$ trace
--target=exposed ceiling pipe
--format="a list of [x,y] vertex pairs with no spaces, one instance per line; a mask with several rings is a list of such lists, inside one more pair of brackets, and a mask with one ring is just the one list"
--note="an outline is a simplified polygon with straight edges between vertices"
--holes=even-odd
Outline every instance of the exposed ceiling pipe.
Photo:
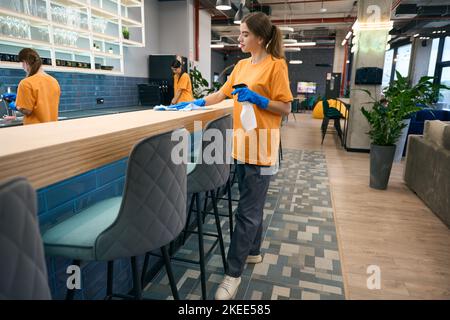
[[194,51],[195,49],[194,58],[195,61],[199,61],[199,50],[200,52],[199,45],[199,14],[200,14],[199,10],[200,4],[200,0],[194,0],[194,23],[195,33],[194,37],[195,37]]
[[[328,23],[352,23],[356,21],[356,17],[338,17],[334,18],[320,18],[298,19],[290,19],[289,21],[289,25],[302,24],[307,24]],[[284,20],[271,20],[272,23],[277,25],[280,24],[284,24],[287,22]]]
[[[348,1],[346,0],[305,0],[301,1],[299,0],[295,0],[297,1],[279,2],[265,2],[261,4],[266,6],[269,5],[273,6],[276,5],[295,4],[301,4],[323,2],[327,2]],[[257,6],[261,6],[259,5],[251,4],[250,7]]]

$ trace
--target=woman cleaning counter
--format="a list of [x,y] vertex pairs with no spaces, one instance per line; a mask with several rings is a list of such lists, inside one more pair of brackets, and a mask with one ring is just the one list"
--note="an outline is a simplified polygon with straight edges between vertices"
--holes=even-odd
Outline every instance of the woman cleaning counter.
[[18,57],[27,75],[28,76],[19,83],[16,101],[10,104],[10,108],[14,108],[24,114],[23,123],[24,125],[48,122],[58,120],[58,110],[61,91],[58,83],[56,79],[44,72],[42,68],[42,60],[36,51],[30,48],[25,48],[20,51]]

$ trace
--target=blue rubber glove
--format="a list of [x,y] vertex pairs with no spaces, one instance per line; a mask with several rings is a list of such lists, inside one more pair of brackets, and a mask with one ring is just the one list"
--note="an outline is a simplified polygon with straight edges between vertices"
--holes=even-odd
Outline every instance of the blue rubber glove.
[[2,94],[2,97],[5,101],[10,102],[15,101],[16,99],[16,93],[6,93]]
[[13,102],[10,102],[8,106],[9,108],[10,109],[14,111],[18,111],[16,105],[15,101],[11,101]]
[[175,108],[178,110],[185,108],[187,105],[192,104],[199,106],[205,106],[206,102],[204,99],[198,99],[193,101],[187,102],[183,102],[173,105],[170,106],[170,108]]
[[237,94],[238,96],[238,101],[241,102],[249,102],[256,105],[262,109],[267,109],[269,103],[269,99],[258,94],[254,92],[247,88],[237,88],[231,94],[233,95]]

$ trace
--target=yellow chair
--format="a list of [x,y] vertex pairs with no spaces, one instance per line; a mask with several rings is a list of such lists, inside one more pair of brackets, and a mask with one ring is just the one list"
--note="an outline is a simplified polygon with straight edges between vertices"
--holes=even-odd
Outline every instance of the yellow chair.
[[[328,102],[330,107],[338,109],[344,118],[348,117],[347,116],[346,106],[342,102],[335,99],[328,99]],[[321,100],[316,103],[312,113],[312,117],[316,119],[323,119],[324,116],[323,111],[323,107],[322,102]]]

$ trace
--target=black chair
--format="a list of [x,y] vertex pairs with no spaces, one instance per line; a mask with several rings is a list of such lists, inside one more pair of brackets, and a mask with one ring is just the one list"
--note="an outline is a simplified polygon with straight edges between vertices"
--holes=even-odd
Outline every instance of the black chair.
[[[223,150],[216,150],[215,158],[221,160],[220,163],[206,163],[203,158],[200,163],[194,163],[188,164],[187,185],[188,194],[192,194],[191,202],[188,213],[187,222],[184,231],[186,235],[193,233],[198,235],[199,255],[199,261],[195,261],[191,260],[172,256],[172,259],[200,265],[202,298],[206,300],[206,281],[205,256],[210,254],[218,243],[219,243],[224,269],[226,272],[227,266],[223,239],[217,205],[216,190],[228,183],[230,175],[230,159],[227,159],[227,155],[230,154],[227,150],[228,145],[223,143]],[[217,234],[211,233],[207,233],[203,231],[204,214],[201,206],[200,193],[210,193],[212,201]],[[217,130],[224,139],[227,135],[227,130],[232,129],[232,116],[228,114],[206,124],[204,132],[208,132],[208,130]],[[205,235],[217,238],[209,251],[205,255],[203,238]],[[197,231],[190,229],[190,219],[194,211],[196,214],[196,219]],[[202,139],[202,144],[201,151],[203,156],[205,149],[215,141],[203,141],[207,139]]]
[[342,118],[340,111],[334,108],[330,108],[328,100],[325,97],[322,101],[323,109],[323,113],[324,115],[321,127],[322,135],[322,139],[321,144],[323,144],[324,138],[327,131],[328,124],[330,119],[334,120],[334,126],[337,132],[341,142],[342,145],[343,141],[343,136],[341,127],[340,123],[340,119]]
[[[141,277],[137,265],[137,257],[155,249],[160,249],[163,256],[172,292],[174,299],[179,298],[171,267],[167,248],[169,243],[177,237],[183,229],[186,221],[186,204],[187,192],[186,163],[175,164],[171,157],[172,150],[177,143],[171,140],[172,132],[162,134],[145,139],[135,145],[129,157],[123,196],[107,199],[99,202],[49,229],[43,236],[46,254],[53,256],[61,256],[72,259],[74,265],[80,266],[81,261],[107,261],[107,298],[115,297],[141,299],[142,295]],[[134,295],[114,294],[113,289],[113,274],[114,260],[130,257],[133,282]],[[75,290],[68,290],[66,299],[73,299]]]
[[39,229],[38,219],[36,214],[37,208],[36,193],[25,178],[15,178],[0,184],[0,262],[1,266],[0,279],[0,300],[50,300],[51,296],[48,281],[47,271],[41,235]]

